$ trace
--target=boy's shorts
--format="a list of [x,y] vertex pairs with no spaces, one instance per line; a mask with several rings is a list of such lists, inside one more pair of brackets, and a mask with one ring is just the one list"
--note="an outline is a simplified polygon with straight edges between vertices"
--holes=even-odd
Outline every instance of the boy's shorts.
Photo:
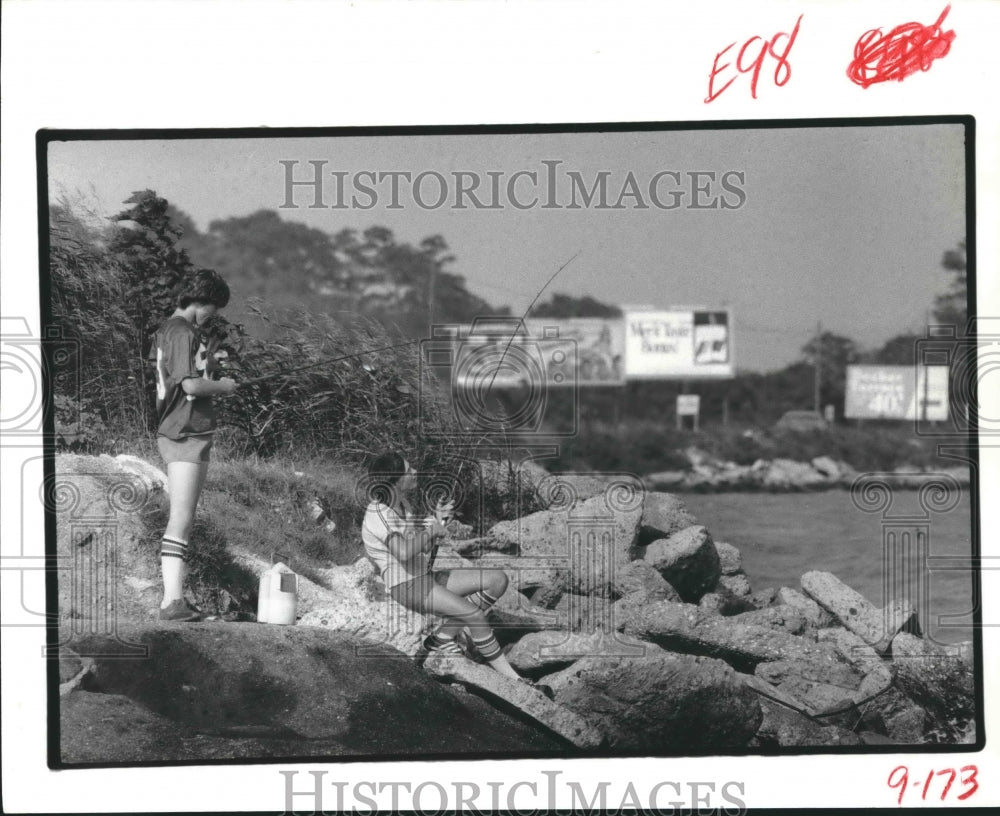
[[451,570],[438,570],[431,573],[427,573],[392,587],[388,590],[388,594],[398,603],[408,609],[422,611],[427,597],[434,585],[446,586]]
[[161,436],[157,436],[157,446],[163,460],[167,464],[175,462],[184,462],[200,464],[207,464],[210,460],[210,453],[213,443],[213,435],[206,435],[202,436],[193,436],[176,440]]

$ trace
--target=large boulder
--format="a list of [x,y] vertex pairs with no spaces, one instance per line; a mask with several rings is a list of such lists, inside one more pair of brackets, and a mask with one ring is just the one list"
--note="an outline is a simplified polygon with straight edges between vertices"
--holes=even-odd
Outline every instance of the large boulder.
[[601,731],[577,713],[550,700],[540,691],[527,684],[501,674],[493,669],[458,656],[431,656],[424,663],[425,671],[441,680],[460,683],[474,693],[478,694],[509,711],[525,716],[577,748],[594,749],[602,746],[605,740]]
[[[289,757],[307,755],[344,755],[502,753],[527,750],[551,751],[562,744],[540,729],[528,727],[467,695],[459,695],[428,677],[412,660],[398,653],[373,658],[364,652],[365,643],[349,635],[301,626],[271,626],[247,623],[192,623],[131,626],[123,634],[147,649],[144,659],[122,659],[126,651],[117,639],[92,635],[82,643],[89,653],[98,653],[85,691],[118,697],[116,704],[66,695],[62,731],[78,761],[124,760],[132,723],[138,723],[143,758],[196,759],[206,755],[225,756]],[[195,735],[228,741],[226,748],[200,746]],[[152,741],[163,738],[163,752],[156,758]],[[137,707],[153,714],[136,721]],[[257,740],[257,746],[247,749],[242,740]],[[166,725],[176,728],[174,737],[167,738]],[[100,717],[95,720],[97,702],[102,702]]]
[[823,485],[827,482],[827,478],[816,470],[809,464],[787,459],[777,458],[772,461],[762,479],[762,485],[765,489],[777,491],[814,489]]
[[778,590],[775,599],[776,603],[791,606],[797,609],[801,612],[809,626],[818,629],[828,627],[835,621],[830,613],[823,609],[814,601],[796,590],[789,587],[783,587]]
[[510,566],[518,572],[539,571],[550,578],[548,584],[554,590],[560,589],[585,594],[596,592],[610,592],[615,573],[630,561],[629,555],[635,544],[642,511],[642,493],[631,490],[626,485],[619,489],[611,489],[604,494],[575,504],[555,507],[514,520],[501,522],[490,529],[486,545],[491,549],[517,555],[517,561]]
[[569,507],[592,498],[605,495],[609,490],[614,490],[617,484],[629,485],[628,490],[640,491],[644,490],[641,480],[629,474],[602,472],[581,473],[573,472],[549,474],[536,483],[535,491],[538,504],[544,509]]
[[656,540],[665,539],[697,523],[696,519],[687,509],[684,503],[676,496],[660,492],[652,492],[646,494],[643,504],[638,538],[636,543],[638,547],[644,547]]
[[528,634],[512,646],[506,655],[512,666],[522,674],[534,677],[557,671],[585,657],[639,657],[653,650],[660,651],[657,647],[618,632],[599,631],[589,633],[559,631],[547,631]]
[[634,600],[639,600],[640,595],[642,603],[648,603],[660,600],[670,600],[679,601],[680,597],[677,592],[662,576],[653,565],[643,560],[634,560],[617,570],[612,587],[613,594],[620,598],[628,596]]
[[702,526],[692,525],[666,538],[654,541],[645,548],[643,559],[657,570],[685,601],[694,602],[717,585],[721,572],[719,556],[709,532]]
[[159,537],[151,533],[146,524],[150,516],[165,517],[166,497],[153,478],[138,474],[135,467],[123,465],[110,457],[61,455],[56,457],[54,480],[46,485],[47,497],[56,513],[56,554],[59,560],[58,585],[59,622],[65,638],[75,638],[78,633],[92,631],[113,632],[120,623],[155,618],[160,596]]
[[893,637],[900,631],[919,632],[919,625],[916,618],[916,612],[910,607],[898,602],[893,602],[883,609],[877,607],[830,572],[810,571],[801,576],[801,585],[804,592],[845,627],[856,634],[879,652],[885,652]]
[[803,708],[813,714],[838,708],[848,708],[853,705],[855,692],[861,684],[862,678],[847,665],[830,660],[814,661],[775,661],[758,664],[754,674],[780,690],[803,703]]
[[805,639],[768,626],[738,622],[737,617],[722,617],[709,613],[693,605],[661,601],[643,607],[616,605],[616,617],[625,633],[675,651],[721,658],[740,671],[751,672],[758,663],[779,660],[799,660],[833,664],[841,661],[834,650],[823,644],[811,643]]
[[575,711],[599,728],[607,737],[607,746],[618,751],[677,752],[737,750],[746,747],[760,724],[760,709],[755,695],[740,682],[732,668],[719,660],[667,653],[648,644],[645,655],[635,657],[585,657],[557,674],[546,676],[545,681],[555,692],[555,702]]

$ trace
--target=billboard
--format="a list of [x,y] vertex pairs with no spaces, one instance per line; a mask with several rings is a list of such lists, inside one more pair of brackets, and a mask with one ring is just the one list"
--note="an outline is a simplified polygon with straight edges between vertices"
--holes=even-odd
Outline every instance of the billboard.
[[852,418],[946,421],[948,417],[948,384],[949,368],[945,366],[905,366],[849,365],[847,371],[845,406],[845,417]]
[[648,311],[630,312],[625,315],[625,374],[628,379],[668,379],[731,378],[735,374],[730,327],[730,317],[728,311],[705,310]]
[[433,340],[423,345],[437,352],[426,360],[430,366],[449,367],[453,384],[462,388],[562,387],[584,385],[620,385],[624,383],[624,326],[620,318],[499,318],[478,318],[472,325],[436,326]]

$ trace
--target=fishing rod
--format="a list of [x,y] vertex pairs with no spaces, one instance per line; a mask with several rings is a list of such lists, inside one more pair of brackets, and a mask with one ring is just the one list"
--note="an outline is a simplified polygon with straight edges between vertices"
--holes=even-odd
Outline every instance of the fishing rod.
[[[239,386],[256,385],[278,377],[283,377],[287,380],[294,374],[316,367],[359,357],[366,354],[406,347],[418,342],[418,340],[411,340],[405,342],[371,349],[367,349],[347,355],[322,359],[309,364],[288,370],[275,372],[246,380],[237,381]],[[406,394],[412,393],[412,388],[408,385],[402,383],[395,386],[397,391]],[[185,398],[190,402],[195,399],[194,395],[188,394]]]
[[[519,323],[523,325],[523,322],[545,290],[560,273],[581,254],[582,248],[559,267],[550,277],[538,292],[521,317]],[[500,371],[501,366],[514,340],[514,333],[512,333],[496,366],[486,392],[487,396],[491,393],[496,378]]]
[[419,342],[419,340],[411,340],[406,342],[375,348],[362,350],[351,354],[334,357],[324,358],[309,364],[283,371],[275,372],[238,382],[240,386],[255,385],[279,377],[289,377],[294,374],[317,367],[355,358],[367,354],[401,348],[412,345]]

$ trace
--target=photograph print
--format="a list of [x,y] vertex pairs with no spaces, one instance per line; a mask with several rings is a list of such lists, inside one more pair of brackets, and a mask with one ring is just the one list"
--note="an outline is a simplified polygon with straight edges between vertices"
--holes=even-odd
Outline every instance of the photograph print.
[[979,621],[976,350],[991,328],[975,316],[971,117],[730,123],[222,131],[40,131],[42,301],[51,449],[44,478],[57,580],[49,585],[50,765],[59,768],[245,762],[974,751],[984,745]]

